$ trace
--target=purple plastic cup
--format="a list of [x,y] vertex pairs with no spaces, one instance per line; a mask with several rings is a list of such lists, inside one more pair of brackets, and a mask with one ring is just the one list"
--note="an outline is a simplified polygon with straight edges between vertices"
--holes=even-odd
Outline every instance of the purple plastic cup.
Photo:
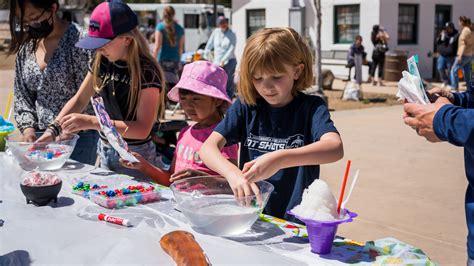
[[349,211],[345,208],[345,218],[339,220],[333,221],[321,221],[309,219],[304,218],[297,215],[290,211],[287,212],[305,223],[307,228],[308,236],[310,243],[312,252],[318,254],[326,254],[330,253],[332,246],[334,240],[336,235],[337,229],[339,224],[353,221],[353,218],[357,217],[357,214]]

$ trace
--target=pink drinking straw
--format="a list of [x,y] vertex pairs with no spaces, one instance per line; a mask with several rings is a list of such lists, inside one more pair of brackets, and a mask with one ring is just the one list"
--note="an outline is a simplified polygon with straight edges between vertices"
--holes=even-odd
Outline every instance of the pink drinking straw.
[[344,177],[343,182],[339,199],[337,209],[337,213],[340,214],[340,210],[342,202],[344,195],[346,185],[349,172],[351,164],[351,160],[348,160],[347,163]]

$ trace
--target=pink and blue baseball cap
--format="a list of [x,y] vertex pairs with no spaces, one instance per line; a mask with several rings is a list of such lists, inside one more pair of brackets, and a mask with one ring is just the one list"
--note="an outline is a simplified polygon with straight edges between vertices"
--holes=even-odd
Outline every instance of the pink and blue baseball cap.
[[184,89],[200,94],[223,100],[232,103],[232,102],[226,92],[227,75],[225,71],[220,67],[207,61],[197,61],[185,65],[179,82],[169,91],[167,95],[169,99],[175,102],[179,102],[179,89]]
[[78,41],[75,46],[84,49],[97,49],[104,46],[119,35],[130,31],[137,27],[138,23],[137,15],[131,10],[129,6],[121,1],[115,0],[111,0],[100,4],[94,9],[90,17],[89,27],[87,36]]

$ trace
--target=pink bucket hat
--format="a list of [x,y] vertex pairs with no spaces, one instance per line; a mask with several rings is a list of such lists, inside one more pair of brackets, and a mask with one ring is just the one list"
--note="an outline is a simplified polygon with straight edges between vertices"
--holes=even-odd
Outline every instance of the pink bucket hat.
[[179,89],[185,89],[200,94],[224,100],[230,103],[233,103],[226,92],[227,74],[223,69],[207,61],[197,61],[185,65],[179,82],[169,91],[167,95],[170,100],[177,102],[179,102]]

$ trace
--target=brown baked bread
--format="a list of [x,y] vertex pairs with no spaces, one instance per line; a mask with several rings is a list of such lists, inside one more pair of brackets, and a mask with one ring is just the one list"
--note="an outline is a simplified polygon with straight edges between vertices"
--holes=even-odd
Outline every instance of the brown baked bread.
[[173,231],[163,236],[160,241],[160,246],[167,254],[171,256],[178,266],[206,266],[210,265],[210,264],[204,252],[197,242],[195,241],[194,236],[190,233],[185,231],[181,231]]

